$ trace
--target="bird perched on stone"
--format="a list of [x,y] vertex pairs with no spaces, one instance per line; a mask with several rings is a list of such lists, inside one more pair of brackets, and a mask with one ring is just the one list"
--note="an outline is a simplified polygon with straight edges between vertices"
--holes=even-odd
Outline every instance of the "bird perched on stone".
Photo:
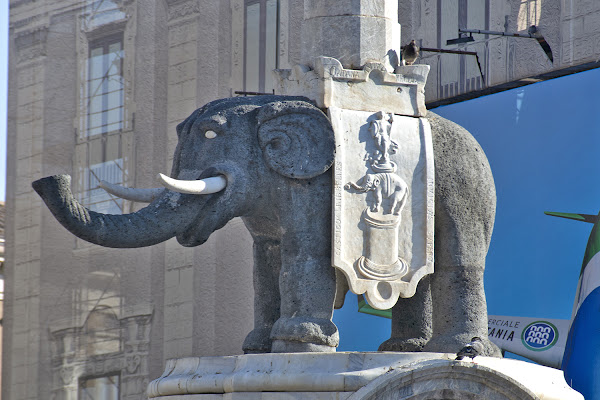
[[466,357],[468,357],[472,359],[476,356],[482,353],[484,349],[483,341],[478,337],[473,337],[469,343],[458,352],[455,360],[461,360]]
[[418,45],[416,44],[415,40],[411,40],[411,42],[403,48],[402,53],[402,65],[412,65],[416,60],[419,56],[420,49]]

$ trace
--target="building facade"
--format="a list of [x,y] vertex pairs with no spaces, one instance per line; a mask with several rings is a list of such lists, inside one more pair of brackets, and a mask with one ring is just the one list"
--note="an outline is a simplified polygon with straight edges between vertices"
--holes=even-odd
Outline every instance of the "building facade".
[[[176,142],[175,126],[195,109],[214,99],[239,95],[235,92],[272,92],[271,70],[291,67],[301,60],[302,25],[305,9],[304,0],[14,0],[10,2],[10,27],[6,244],[2,395],[6,399],[144,399],[147,382],[161,375],[166,359],[187,356],[239,354],[244,337],[253,326],[252,241],[241,220],[234,220],[199,247],[186,249],[173,240],[144,249],[107,249],[78,240],[58,224],[32,189],[31,182],[46,175],[70,173],[73,190],[83,204],[96,211],[126,214],[143,206],[111,196],[97,188],[99,180],[140,188],[157,186],[154,177],[158,172],[169,173]],[[402,27],[402,44],[414,39],[423,47],[477,52],[481,71],[471,54],[423,53],[421,61],[432,65],[426,95],[430,103],[514,82],[526,83],[534,77],[592,67],[600,55],[600,5],[593,2],[550,0],[400,0],[398,17]],[[445,40],[457,37],[459,27],[505,31],[522,31],[537,24],[555,54],[550,64],[535,40],[480,36],[480,41],[448,47]]]

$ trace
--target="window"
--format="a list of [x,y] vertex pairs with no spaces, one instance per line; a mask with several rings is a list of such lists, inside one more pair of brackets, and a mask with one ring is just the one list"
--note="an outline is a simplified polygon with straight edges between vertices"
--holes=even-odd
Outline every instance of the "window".
[[88,117],[87,136],[93,136],[121,130],[123,121],[123,86],[122,64],[123,58],[122,35],[117,35],[103,40],[90,43],[89,67],[88,76]]
[[264,92],[271,93],[274,88],[272,81],[272,70],[278,68],[278,40],[279,18],[279,0],[245,0],[245,12],[244,74],[244,87],[247,92]]
[[90,42],[87,67],[86,92],[86,116],[85,133],[81,139],[85,149],[83,156],[85,160],[84,166],[80,167],[79,180],[82,195],[81,202],[94,211],[115,214],[122,213],[124,200],[113,197],[98,187],[99,181],[103,180],[117,184],[125,184],[127,174],[124,165],[122,134],[124,123],[124,92],[123,61],[124,57],[122,32]]
[[119,375],[112,375],[103,377],[89,378],[80,380],[79,395],[79,400],[119,400]]

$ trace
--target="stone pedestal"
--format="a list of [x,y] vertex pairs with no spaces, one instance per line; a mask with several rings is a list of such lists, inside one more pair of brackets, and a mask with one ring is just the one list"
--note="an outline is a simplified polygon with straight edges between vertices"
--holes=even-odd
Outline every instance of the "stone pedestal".
[[373,400],[397,399],[410,400],[435,398],[454,399],[480,398],[489,400],[528,399],[583,400],[583,396],[569,387],[565,382],[562,371],[516,360],[477,357],[473,360],[454,361],[455,354],[427,353],[395,353],[389,352],[367,353],[296,353],[262,354],[221,357],[197,357],[169,360],[162,376],[149,384],[148,395],[152,400],[206,400],[229,399],[233,400],[286,399],[324,399]]

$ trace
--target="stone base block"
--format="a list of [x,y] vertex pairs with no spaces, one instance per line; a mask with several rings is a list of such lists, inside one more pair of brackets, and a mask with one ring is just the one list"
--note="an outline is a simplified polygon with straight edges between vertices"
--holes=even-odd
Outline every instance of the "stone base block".
[[197,357],[169,360],[162,376],[149,384],[148,395],[153,400],[270,400],[281,399],[374,400],[399,399],[412,400],[430,398],[459,399],[480,398],[495,400],[531,399],[558,400],[583,400],[583,396],[569,387],[565,382],[562,371],[516,360],[481,357],[465,361],[454,361],[455,354],[427,353],[395,353],[391,352],[359,353],[348,352],[344,353],[295,353],[261,354],[221,357]]

